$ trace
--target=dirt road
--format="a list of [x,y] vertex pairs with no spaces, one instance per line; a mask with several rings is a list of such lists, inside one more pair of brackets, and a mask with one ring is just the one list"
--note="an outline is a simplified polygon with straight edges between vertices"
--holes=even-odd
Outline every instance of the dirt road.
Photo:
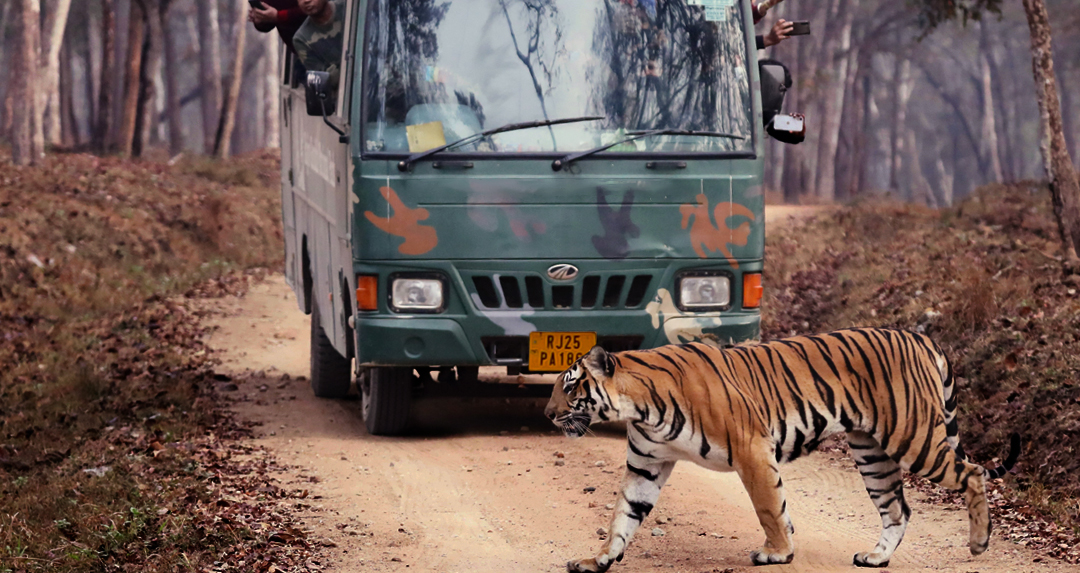
[[[255,441],[295,468],[281,477],[284,486],[309,489],[315,498],[302,516],[317,538],[332,540],[330,571],[560,572],[568,559],[591,556],[601,543],[597,530],[606,526],[625,460],[625,438],[618,427],[602,428],[580,441],[564,439],[541,414],[542,401],[431,399],[416,403],[413,429],[406,438],[382,438],[368,435],[360,418],[358,400],[331,401],[313,398],[308,385],[308,323],[281,277],[277,275],[242,297],[220,301],[217,328],[208,343],[220,351],[224,371],[256,373],[239,379],[235,407],[243,418],[262,423]],[[749,552],[764,539],[742,485],[734,474],[719,474],[685,463],[678,465],[653,512],[614,571],[714,572],[749,569]],[[827,454],[814,454],[782,469],[798,548],[793,565],[767,567],[761,571],[854,571],[850,556],[875,544],[881,523],[850,460]],[[889,571],[1077,571],[995,536],[987,554],[973,559],[968,552],[966,511],[960,506],[940,507],[921,502],[918,494],[909,493],[914,513],[903,544],[894,556]]]

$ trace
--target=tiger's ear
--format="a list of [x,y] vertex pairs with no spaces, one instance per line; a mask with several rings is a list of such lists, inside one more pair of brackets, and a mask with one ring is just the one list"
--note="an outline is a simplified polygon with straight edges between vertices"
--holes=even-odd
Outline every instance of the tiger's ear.
[[595,379],[610,378],[614,376],[616,366],[614,358],[600,346],[594,346],[584,358],[583,363]]

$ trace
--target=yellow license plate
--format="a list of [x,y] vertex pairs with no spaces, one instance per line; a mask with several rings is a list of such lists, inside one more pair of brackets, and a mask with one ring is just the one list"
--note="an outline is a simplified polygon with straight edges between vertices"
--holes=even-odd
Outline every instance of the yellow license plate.
[[596,344],[596,334],[591,332],[531,332],[529,342],[529,370],[536,372],[560,372],[568,368]]

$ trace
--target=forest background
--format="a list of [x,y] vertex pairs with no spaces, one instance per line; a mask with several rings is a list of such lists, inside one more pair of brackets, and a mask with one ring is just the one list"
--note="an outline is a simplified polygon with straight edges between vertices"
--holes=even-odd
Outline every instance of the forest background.
[[[964,2],[869,0],[790,0],[773,9],[759,28],[763,32],[777,18],[812,21],[813,35],[788,40],[761,54],[787,63],[797,80],[785,107],[808,115],[808,141],[796,147],[770,141],[766,181],[774,199],[795,202],[843,201],[865,193],[889,191],[898,199],[934,206],[948,206],[981,185],[1046,177],[1040,153],[1040,113],[1032,71],[1031,36],[1021,1],[972,0]],[[245,0],[4,0],[0,5],[0,61],[11,62],[0,74],[0,140],[17,143],[29,127],[30,160],[44,148],[56,147],[139,156],[152,149],[224,156],[277,146],[279,134],[278,71],[281,45],[277,35],[255,33],[247,22],[248,4]],[[1063,132],[1071,157],[1076,158],[1080,127],[1080,13],[1074,0],[1045,0],[1051,26]],[[943,16],[969,21],[940,23],[940,5],[951,7]]]

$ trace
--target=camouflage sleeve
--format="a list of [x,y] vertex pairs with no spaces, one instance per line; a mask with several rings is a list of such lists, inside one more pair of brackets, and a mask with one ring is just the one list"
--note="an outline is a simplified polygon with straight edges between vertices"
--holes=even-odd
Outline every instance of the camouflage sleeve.
[[311,68],[310,52],[308,42],[306,36],[301,28],[293,37],[293,46],[299,60],[304,64],[305,68]]

